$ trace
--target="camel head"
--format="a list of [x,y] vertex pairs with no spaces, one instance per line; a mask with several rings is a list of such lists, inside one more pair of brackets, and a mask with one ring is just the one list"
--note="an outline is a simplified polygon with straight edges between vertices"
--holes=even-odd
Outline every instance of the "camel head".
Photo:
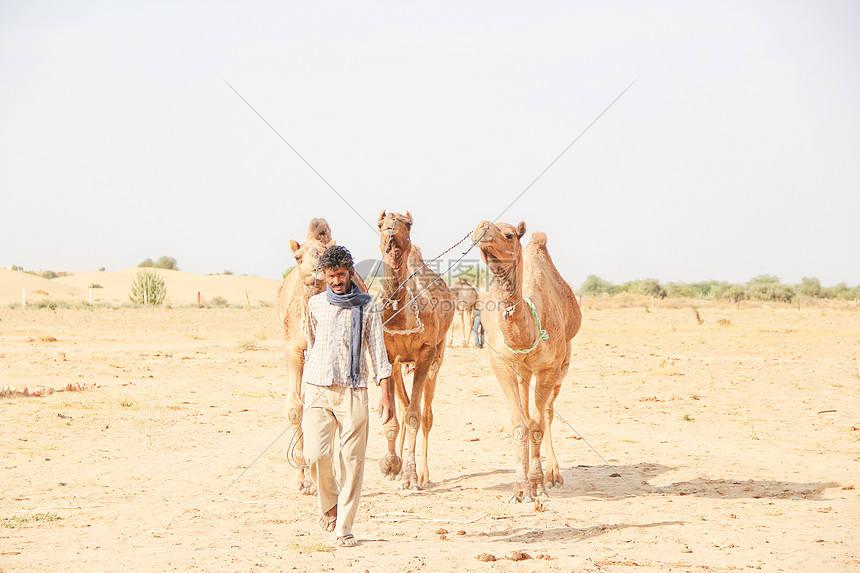
[[290,248],[296,260],[296,268],[294,272],[299,272],[301,281],[308,286],[313,286],[316,282],[317,292],[322,292],[325,288],[326,283],[324,274],[322,270],[317,268],[319,259],[328,247],[335,245],[335,241],[331,240],[326,243],[313,239],[306,240],[304,244],[300,245],[297,241],[290,239]]
[[405,215],[394,213],[388,213],[384,211],[379,215],[378,226],[381,234],[380,247],[384,263],[392,269],[397,270],[407,263],[412,246],[410,234],[412,223],[412,216],[408,210]]
[[522,272],[522,248],[521,239],[527,230],[524,222],[520,222],[516,227],[507,223],[501,223],[495,224],[489,221],[481,221],[475,228],[472,234],[472,240],[480,250],[482,258],[497,281],[505,288],[508,282],[515,280],[517,274]]

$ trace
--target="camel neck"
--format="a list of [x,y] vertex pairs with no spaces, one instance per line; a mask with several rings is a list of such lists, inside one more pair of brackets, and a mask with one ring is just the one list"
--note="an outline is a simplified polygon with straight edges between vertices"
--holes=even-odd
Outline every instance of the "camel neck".
[[514,268],[509,268],[505,273],[493,274],[493,281],[490,292],[493,300],[501,307],[510,308],[514,306],[518,306],[522,299],[522,285]]
[[384,270],[384,274],[382,282],[382,296],[385,301],[403,301],[407,295],[407,285],[402,284],[408,275],[400,269],[405,269],[406,265],[402,265],[399,269],[392,269],[389,265],[383,264]]
[[529,307],[523,299],[522,283],[517,274],[516,269],[512,268],[504,275],[494,275],[494,281],[490,292],[492,300],[496,303],[497,323],[506,345],[510,348],[528,348],[533,342],[537,334],[535,326]]

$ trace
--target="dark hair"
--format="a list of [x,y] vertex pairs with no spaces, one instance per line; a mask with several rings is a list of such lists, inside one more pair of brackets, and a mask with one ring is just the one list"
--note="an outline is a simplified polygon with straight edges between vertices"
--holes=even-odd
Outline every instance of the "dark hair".
[[344,268],[350,271],[353,267],[353,259],[348,249],[338,245],[327,248],[319,260],[319,266],[321,270]]

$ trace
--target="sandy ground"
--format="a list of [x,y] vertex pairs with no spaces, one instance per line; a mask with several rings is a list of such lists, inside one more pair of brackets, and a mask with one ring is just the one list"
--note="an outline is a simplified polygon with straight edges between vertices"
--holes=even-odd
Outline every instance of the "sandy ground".
[[[380,476],[377,463],[385,447],[377,418],[373,422],[364,497],[354,532],[361,541],[357,548],[335,548],[333,538],[317,529],[315,499],[290,490],[287,454],[291,434],[285,432],[282,344],[273,309],[190,309],[0,310],[0,387],[90,385],[88,389],[39,397],[0,397],[0,571],[612,571],[860,571],[860,312],[851,309],[699,308],[702,325],[690,309],[599,308],[585,306],[583,330],[575,340],[573,365],[557,403],[558,416],[552,431],[566,483],[544,505],[507,503],[513,479],[507,409],[484,352],[472,348],[450,350],[440,375],[430,447],[431,488],[413,493]],[[230,484],[274,440],[278,440],[237,482]],[[511,552],[526,552],[532,559],[514,563]],[[478,560],[483,553],[496,557],[495,563]]]

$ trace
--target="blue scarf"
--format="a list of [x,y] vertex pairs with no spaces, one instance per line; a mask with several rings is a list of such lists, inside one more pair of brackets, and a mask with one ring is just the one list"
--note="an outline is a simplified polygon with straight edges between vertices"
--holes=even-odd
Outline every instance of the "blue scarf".
[[348,364],[348,380],[352,388],[356,388],[359,384],[363,314],[364,306],[373,299],[370,295],[361,291],[357,285],[353,282],[349,291],[343,294],[336,294],[327,284],[327,301],[331,304],[340,308],[353,308],[351,323]]

